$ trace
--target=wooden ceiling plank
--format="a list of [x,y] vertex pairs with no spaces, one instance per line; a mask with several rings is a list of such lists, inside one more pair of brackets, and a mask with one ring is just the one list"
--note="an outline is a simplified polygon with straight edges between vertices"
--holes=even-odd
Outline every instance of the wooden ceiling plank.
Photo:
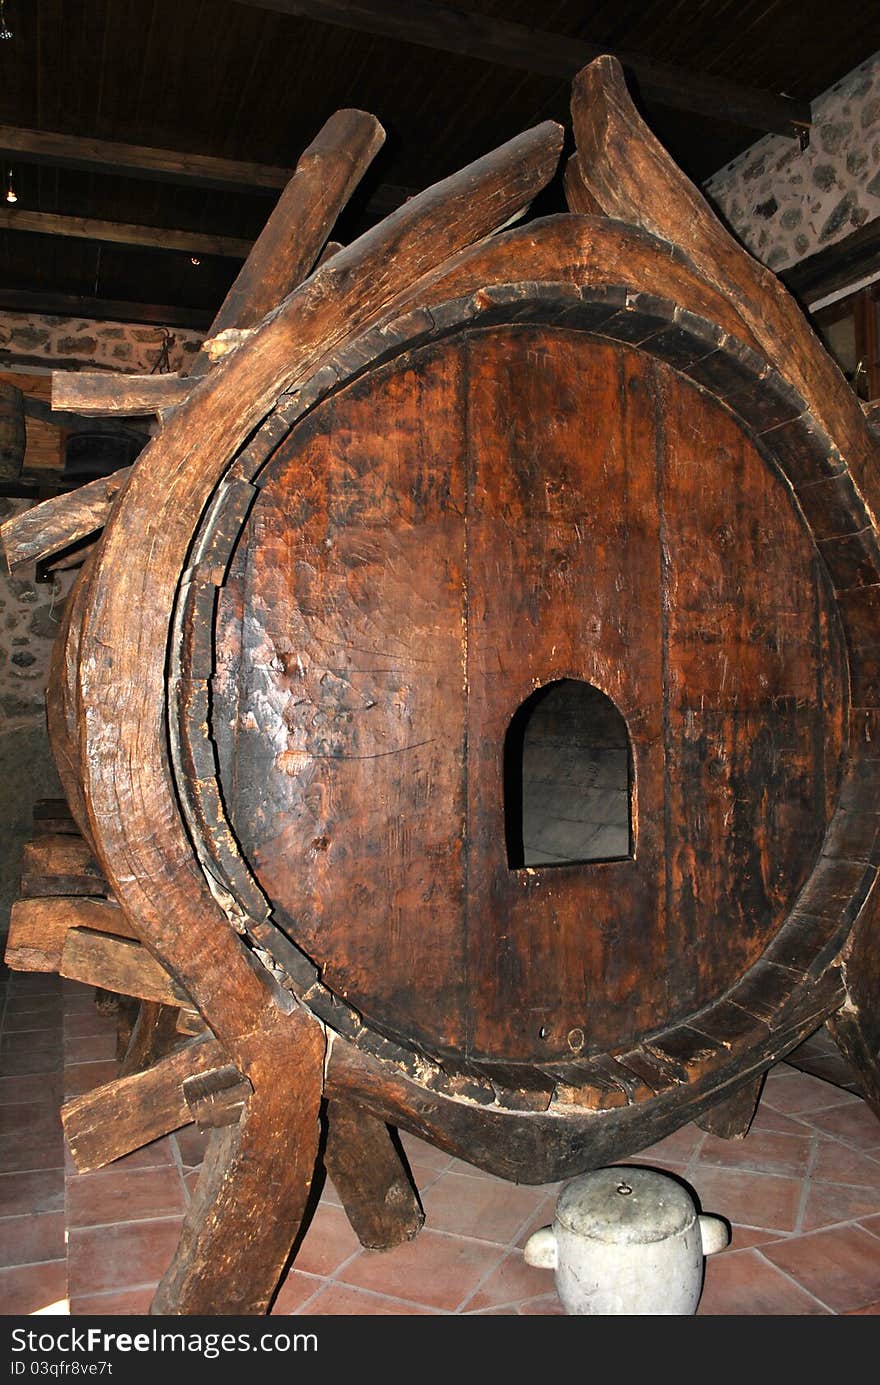
[[0,208],[0,229],[82,239],[103,243],[121,244],[180,251],[192,254],[206,254],[235,259],[246,259],[253,242],[239,238],[153,226],[139,226],[87,218],[31,211],[17,207],[13,209]]
[[[428,0],[240,0],[244,4],[458,54],[569,81],[593,59],[606,53],[607,49],[566,35],[554,34],[482,14],[458,11]],[[635,78],[644,100],[756,129],[794,137],[811,124],[810,103],[706,76],[618,51],[614,54]]]

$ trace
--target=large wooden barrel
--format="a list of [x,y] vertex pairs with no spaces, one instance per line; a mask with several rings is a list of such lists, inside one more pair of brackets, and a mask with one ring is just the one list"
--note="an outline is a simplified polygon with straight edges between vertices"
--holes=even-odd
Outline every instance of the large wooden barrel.
[[26,440],[26,431],[23,394],[20,389],[0,379],[0,480],[15,480],[20,474],[25,454]]
[[[322,404],[276,451],[244,528],[220,608],[224,657],[215,685],[214,722],[221,750],[220,784],[236,837],[280,924],[316,963],[326,984],[384,1033],[440,1054],[540,1065],[632,1045],[657,1027],[682,1021],[725,992],[759,957],[786,919],[819,854],[837,787],[845,708],[841,637],[809,531],[779,473],[724,406],[666,363],[628,346],[543,324],[465,333],[407,355]],[[617,860],[510,867],[505,826],[505,742],[511,723],[535,691],[566,680],[600,690],[622,714],[631,747],[631,839]],[[578,775],[577,746],[568,752],[569,775]]]

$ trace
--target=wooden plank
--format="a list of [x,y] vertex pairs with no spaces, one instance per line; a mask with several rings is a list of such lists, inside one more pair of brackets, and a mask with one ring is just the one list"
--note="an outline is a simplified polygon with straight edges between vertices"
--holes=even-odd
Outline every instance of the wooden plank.
[[337,218],[384,141],[386,134],[376,118],[360,110],[340,110],[331,116],[297,162],[296,169],[213,321],[211,336],[230,328],[247,328],[255,325],[307,276],[318,257]]
[[102,895],[107,893],[106,882],[90,848],[81,837],[68,834],[44,834],[27,843],[22,854],[20,894],[28,898],[52,895]]
[[135,939],[136,935],[118,905],[110,900],[79,896],[55,897],[16,900],[11,907],[8,937],[5,954],[6,964],[14,970],[55,972],[59,970],[63,948],[70,929],[85,928],[119,937]]
[[0,229],[85,240],[106,244],[119,244],[244,260],[248,255],[252,242],[244,239],[164,227],[124,224],[90,218],[31,211],[19,208],[9,209],[0,207]]
[[0,528],[0,536],[9,569],[14,570],[17,566],[50,557],[103,527],[115,499],[126,482],[131,469],[127,466],[106,477],[101,477],[75,490],[51,498],[6,521]]
[[57,371],[53,373],[52,407],[90,416],[119,415],[147,415],[173,408],[187,398],[194,386],[193,380],[173,373],[142,375],[130,375],[107,372],[83,372]]
[[79,1172],[93,1171],[192,1121],[192,1116],[184,1096],[182,1084],[189,1076],[221,1065],[225,1060],[224,1050],[213,1037],[203,1037],[185,1045],[144,1072],[113,1081],[69,1101],[61,1108],[61,1119],[74,1161]]
[[175,1007],[188,1003],[188,997],[171,979],[168,974],[139,941],[115,937],[78,927],[69,931],[63,945],[59,973],[68,978],[147,1001],[153,1001]]
[[[493,16],[456,9],[428,0],[309,0],[243,0],[258,7],[308,17],[323,22],[544,75],[570,79],[579,68],[608,50],[568,35],[551,33]],[[792,137],[811,123],[810,103],[761,91],[625,53],[616,55],[637,77],[642,98],[678,109]]]

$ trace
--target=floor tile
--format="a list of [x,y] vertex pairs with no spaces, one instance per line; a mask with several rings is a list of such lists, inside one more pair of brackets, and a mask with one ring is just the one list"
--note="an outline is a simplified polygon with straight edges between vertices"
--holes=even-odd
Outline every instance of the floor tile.
[[880,1237],[880,1214],[876,1214],[865,1218],[859,1218],[860,1224],[867,1230],[879,1237]]
[[707,1134],[698,1156],[698,1167],[705,1165],[749,1169],[759,1172],[800,1177],[806,1172],[811,1146],[809,1133],[805,1131],[801,1134],[786,1134],[762,1131],[751,1131],[743,1140],[726,1140]]
[[832,1107],[857,1103],[857,1097],[814,1076],[783,1067],[778,1067],[770,1072],[764,1085],[761,1102],[776,1110],[789,1115],[799,1115]]
[[336,1278],[352,1286],[386,1293],[398,1298],[439,1309],[453,1310],[473,1293],[481,1280],[499,1264],[504,1253],[497,1247],[424,1229],[413,1241],[383,1252],[363,1251],[337,1272]]
[[403,1148],[409,1160],[416,1159],[419,1163],[441,1170],[449,1168],[453,1160],[449,1154],[414,1136],[402,1130],[399,1135]]
[[39,1089],[41,1098],[58,1110],[62,1101],[63,1085],[63,1073],[59,1070],[50,1074],[41,1074],[38,1081],[31,1075],[0,1075],[0,1107],[12,1104],[18,1104],[33,1100],[35,1090]]
[[71,1227],[96,1226],[121,1221],[146,1220],[183,1213],[185,1204],[182,1181],[177,1168],[171,1165],[153,1169],[119,1168],[112,1165],[98,1172],[71,1176],[68,1181],[68,1222]]
[[0,1172],[0,1217],[49,1212],[63,1212],[65,1203],[65,1186],[64,1171],[62,1167],[22,1172]]
[[208,1132],[200,1131],[194,1124],[183,1127],[176,1131],[173,1137],[179,1151],[182,1164],[186,1167],[197,1167],[202,1163],[208,1144],[210,1136]]
[[[818,1137],[815,1156],[810,1172],[811,1180],[816,1181],[858,1185],[864,1187],[871,1186],[880,1190],[880,1159],[874,1154],[861,1152],[836,1140]],[[878,1211],[880,1211],[880,1191],[878,1191]]]
[[360,1250],[360,1243],[343,1210],[339,1207],[321,1203],[317,1208],[301,1242],[294,1247],[293,1267],[299,1271],[315,1275],[327,1276],[333,1273],[342,1263]]
[[148,1316],[156,1285],[151,1284],[139,1288],[94,1295],[82,1295],[71,1297],[70,1304],[71,1316],[94,1316],[98,1317],[122,1315],[129,1316]]
[[801,1199],[801,1180],[737,1169],[726,1169],[701,1165],[690,1172],[690,1180],[704,1212],[720,1216],[740,1225],[781,1232],[789,1232],[795,1230]]
[[0,1269],[0,1302],[3,1306],[3,1314],[13,1316],[37,1314],[62,1303],[66,1312],[67,1288],[67,1264],[63,1258],[55,1261],[10,1269]]
[[340,1315],[350,1316],[355,1315],[367,1316],[386,1315],[402,1316],[430,1314],[432,1310],[413,1303],[394,1300],[379,1294],[364,1292],[336,1283],[331,1283],[319,1291],[316,1296],[296,1313],[301,1316]]
[[841,1313],[873,1303],[880,1297],[880,1256],[877,1239],[858,1225],[818,1232],[765,1247],[762,1254],[829,1306],[834,1312]]
[[117,1042],[115,1033],[81,1034],[71,1035],[65,1032],[63,1043],[65,1063],[91,1062],[116,1059]]
[[168,1266],[178,1241],[182,1219],[172,1219],[125,1223],[107,1227],[71,1229],[69,1233],[69,1277],[71,1294],[75,1297],[158,1282]]
[[876,1212],[880,1203],[880,1194],[877,1189],[852,1187],[833,1184],[811,1184],[807,1193],[807,1199],[800,1228],[801,1232],[808,1232],[839,1223],[857,1220]]
[[462,1305],[462,1312],[473,1312],[488,1308],[509,1305],[516,1305],[525,1300],[536,1298],[555,1292],[553,1271],[535,1268],[526,1263],[521,1252],[514,1252],[506,1255],[502,1261],[483,1281],[474,1292]]
[[867,1105],[861,1101],[855,1104],[824,1111],[810,1113],[808,1117],[809,1123],[820,1131],[862,1151],[880,1151],[880,1121]]
[[526,1301],[519,1306],[519,1315],[526,1316],[566,1315],[558,1296],[554,1294]]
[[118,1077],[118,1065],[115,1061],[105,1060],[70,1064],[66,1067],[64,1085],[65,1100],[90,1091]]
[[524,1223],[532,1217],[543,1200],[543,1195],[532,1188],[510,1184],[498,1179],[482,1179],[449,1171],[444,1173],[423,1193],[422,1200],[427,1226],[434,1230],[450,1232],[506,1245],[510,1243]]
[[670,1160],[676,1163],[686,1163],[704,1141],[708,1138],[703,1131],[693,1123],[689,1123],[677,1131],[650,1146],[633,1157],[634,1161],[649,1164],[656,1157],[663,1161]]
[[50,1261],[62,1258],[65,1253],[65,1221],[63,1211],[49,1213],[20,1215],[0,1219],[0,1266],[6,1267]]
[[308,1275],[293,1268],[286,1276],[273,1302],[270,1310],[272,1315],[281,1316],[293,1314],[300,1308],[321,1288],[327,1283],[326,1279]]
[[706,1262],[706,1273],[703,1291],[697,1311],[697,1316],[750,1316],[827,1315],[828,1309],[763,1258],[760,1252],[749,1249],[710,1257]]

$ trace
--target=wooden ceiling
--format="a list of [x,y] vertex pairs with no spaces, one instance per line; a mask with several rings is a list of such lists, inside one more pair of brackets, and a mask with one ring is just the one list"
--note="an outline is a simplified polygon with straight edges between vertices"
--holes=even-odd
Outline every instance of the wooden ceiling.
[[[0,306],[74,310],[206,326],[271,209],[284,174],[333,110],[352,105],[376,114],[387,131],[386,143],[335,235],[346,241],[401,201],[543,118],[567,123],[570,76],[598,50],[619,54],[647,120],[688,174],[699,183],[771,128],[795,136],[812,100],[880,48],[880,6],[849,0],[601,0],[546,0],[540,7],[528,0],[358,0],[5,0],[6,22],[14,37],[0,42],[0,154],[19,197],[14,208],[0,201]],[[166,152],[151,169],[136,152],[101,148],[104,141]],[[167,151],[236,162],[218,166],[167,159]],[[557,183],[537,210],[563,206]]]

